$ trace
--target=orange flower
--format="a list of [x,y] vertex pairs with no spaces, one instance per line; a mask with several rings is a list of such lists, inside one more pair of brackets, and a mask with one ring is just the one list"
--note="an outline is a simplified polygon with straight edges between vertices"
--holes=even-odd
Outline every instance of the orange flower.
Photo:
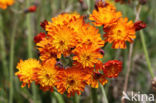
[[121,71],[122,69],[122,62],[117,60],[111,60],[107,62],[106,62],[103,67],[103,71],[106,77],[110,78],[115,77],[117,77]]
[[103,39],[102,41],[101,34],[100,35],[99,30],[95,27],[89,24],[86,24],[82,26],[80,30],[79,28],[79,32],[77,36],[78,42],[79,43],[75,46],[80,47],[78,46],[83,47],[84,45],[91,46],[92,46],[96,49],[98,49],[104,46],[104,42],[105,43]]
[[72,28],[68,27],[65,23],[64,25],[59,25],[51,27],[52,28],[50,32],[48,33],[49,37],[51,40],[52,48],[53,46],[56,51],[57,49],[57,57],[60,58],[61,56],[61,54],[68,55],[68,50],[69,52],[71,48],[74,48],[77,43],[76,39],[76,35],[77,35]]
[[74,55],[73,60],[75,60],[80,63],[82,64],[83,68],[88,67],[94,67],[94,63],[95,64],[100,62],[99,58],[100,59],[104,56],[102,55],[101,54],[97,49],[97,48],[92,47],[94,46],[85,46],[85,45],[82,47],[78,47],[74,49],[76,50],[73,50],[73,52],[75,56]]
[[105,37],[105,41],[110,43],[114,43],[112,44],[112,48],[119,49],[119,48],[124,49],[126,48],[126,44],[125,42],[127,41],[132,43],[134,41],[132,40],[136,38],[135,33],[135,28],[133,22],[131,21],[129,21],[129,23],[127,18],[120,18],[117,22],[117,23],[113,25],[109,28],[104,29],[104,31],[107,33],[103,36]]
[[108,82],[105,75],[102,74],[98,72],[93,72],[90,74],[90,78],[87,80],[87,84],[91,85],[92,88],[98,88],[99,86],[99,82],[103,85],[104,85]]
[[94,25],[97,26],[102,26],[103,24],[104,28],[105,28],[112,25],[113,24],[122,16],[121,12],[116,12],[114,8],[116,7],[114,7],[110,4],[106,4],[104,7],[100,7],[96,8],[99,10],[93,10],[93,11],[92,15],[91,13],[89,19],[92,20]]
[[[56,25],[60,24],[58,25],[64,25],[64,23],[68,23],[71,22],[71,21],[76,19],[80,17],[81,16],[77,13],[63,13],[57,16],[52,18],[51,21],[52,19],[52,24]],[[49,26],[51,24],[49,21]]]
[[37,49],[39,50],[40,54],[40,59],[43,61],[45,61],[51,58],[56,58],[56,52],[57,52],[52,45],[51,39],[47,37],[43,37],[45,38],[41,38],[43,39],[35,45],[37,45]]
[[68,68],[63,72],[59,74],[58,75],[59,80],[60,81],[56,82],[56,86],[59,93],[60,92],[62,95],[65,91],[67,92],[67,96],[70,97],[71,95],[74,96],[76,92],[79,96],[80,95],[82,90],[83,92],[86,84],[84,78],[86,78],[86,76],[84,72],[78,68],[71,67],[73,68]]
[[31,82],[35,79],[33,79],[33,75],[35,71],[35,69],[37,69],[41,68],[41,65],[39,61],[35,59],[30,58],[30,59],[23,61],[24,60],[20,60],[19,64],[18,62],[16,69],[17,67],[18,70],[19,71],[14,74],[17,75],[20,80],[20,81],[24,82],[22,83],[22,87],[24,87],[27,83],[29,88],[30,87],[30,83],[33,83]]
[[5,9],[9,6],[13,5],[14,1],[15,0],[0,0],[0,8]]
[[35,78],[36,83],[40,85],[43,90],[45,91],[49,89],[52,91],[54,86],[54,84],[56,81],[57,80],[56,77],[58,71],[55,66],[56,62],[57,61],[53,58],[50,59],[43,64],[42,68],[38,69],[36,69],[35,74],[34,72]]

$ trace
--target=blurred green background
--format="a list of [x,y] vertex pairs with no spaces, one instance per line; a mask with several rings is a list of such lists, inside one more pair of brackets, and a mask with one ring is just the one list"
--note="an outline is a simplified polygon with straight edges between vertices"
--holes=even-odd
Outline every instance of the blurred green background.
[[[40,91],[38,87],[27,88],[28,87],[22,88],[20,86],[21,84],[18,78],[14,74],[16,71],[16,66],[17,62],[21,59],[26,59],[30,57],[38,58],[38,53],[34,45],[33,41],[33,37],[43,30],[40,26],[40,22],[46,19],[50,21],[52,17],[64,12],[78,12],[83,15],[88,15],[94,8],[95,0],[83,0],[84,3],[80,3],[79,0],[16,0],[14,5],[5,10],[0,10],[0,103],[62,103],[106,103],[104,99],[105,99],[101,90],[101,88],[95,89],[91,89],[90,87],[86,87],[85,92],[80,96],[68,98],[64,95],[60,95],[56,92],[53,93]],[[139,91],[143,94],[155,94],[156,92],[152,89],[151,82],[152,78],[149,72],[147,63],[140,34],[141,32],[136,33],[137,38],[134,42],[134,46],[132,56],[128,86],[127,92],[132,92],[130,91],[139,92]],[[129,49],[129,44],[127,49],[123,50],[117,50],[111,49],[111,44],[108,44],[105,49],[104,62],[111,59],[118,59],[123,61],[123,70],[120,74],[118,78],[110,79],[108,83],[104,86],[106,93],[107,98],[109,103],[121,103],[122,92],[123,90],[127,68]],[[147,24],[147,28],[143,30],[142,34],[145,38],[145,42],[149,56],[152,68],[154,75],[156,72],[156,12],[155,8],[156,4],[156,0],[145,0],[148,2],[142,6],[140,14],[140,19]],[[118,10],[122,12],[124,17],[127,17],[131,20],[135,21],[136,13],[136,9],[139,3],[139,0],[132,0],[131,4],[125,4],[115,3]],[[36,12],[32,13],[24,13],[23,11],[34,3],[38,5]],[[142,103],[140,102],[130,102],[126,101],[126,103]],[[98,101],[94,101],[95,98]]]

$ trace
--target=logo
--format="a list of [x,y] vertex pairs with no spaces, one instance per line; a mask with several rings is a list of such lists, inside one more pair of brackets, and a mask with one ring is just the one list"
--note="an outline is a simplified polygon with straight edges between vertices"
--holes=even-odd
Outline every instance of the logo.
[[125,99],[129,101],[137,101],[146,102],[151,101],[155,101],[155,99],[154,94],[142,94],[139,92],[136,93],[134,92],[133,91],[127,94],[127,93],[123,91],[123,94],[122,99]]

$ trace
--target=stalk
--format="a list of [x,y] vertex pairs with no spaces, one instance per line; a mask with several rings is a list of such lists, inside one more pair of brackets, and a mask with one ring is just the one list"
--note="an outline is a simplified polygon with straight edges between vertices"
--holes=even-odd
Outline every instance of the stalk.
[[141,30],[140,33],[141,40],[144,52],[147,64],[148,68],[149,71],[152,78],[154,78],[154,73],[152,69],[150,60],[147,48],[146,44],[143,30]]
[[10,84],[9,97],[9,103],[13,103],[13,91],[14,93],[13,88],[14,88],[13,85],[14,71],[13,72],[14,66],[14,54],[15,40],[15,36],[17,25],[17,19],[13,19],[15,20],[13,27],[13,30],[11,36],[10,50],[10,63],[9,67],[10,73]]
[[91,88],[92,99],[92,103],[98,103],[97,93],[96,88]]
[[[127,90],[129,78],[130,73],[131,69],[132,58],[133,48],[134,45],[132,44],[130,44],[129,50],[128,61],[127,69],[128,67],[127,72],[125,78],[125,80],[123,90],[125,93]],[[140,14],[142,6],[139,4],[136,6],[136,13],[135,22],[139,20],[140,18],[139,19],[140,15]],[[121,100],[121,103],[125,103],[125,99],[123,97]]]
[[76,93],[73,99],[74,103],[79,103],[80,101],[79,102],[80,98]]
[[2,20],[3,22],[2,17],[2,15],[0,15],[0,22],[1,20],[0,25],[0,29],[1,27],[0,32],[0,45],[1,57],[2,65],[5,79],[8,80],[8,70],[6,58],[6,52],[5,43],[5,39],[3,33],[3,26],[2,28],[3,25]]
[[53,97],[55,97],[57,99],[58,103],[65,103],[63,98],[62,95],[61,95],[58,93],[54,91],[53,93]]
[[[32,35],[33,37],[32,25],[33,25],[31,21],[31,15],[29,14],[26,15],[26,20],[27,32],[27,36],[28,36],[27,40],[28,50],[28,57],[31,58],[33,57],[32,48],[33,43],[32,42],[33,40]],[[37,92],[35,83],[32,84],[32,85],[33,99],[34,103],[37,103]],[[26,0],[26,6],[29,7],[30,5],[30,1],[32,0]]]
[[92,14],[90,12],[91,7],[91,3],[90,0],[87,0],[88,9],[87,12],[88,14]]
[[103,85],[100,84],[100,89],[101,87],[103,97],[104,99],[104,103],[108,103],[108,101],[105,90],[103,86]]
[[[2,15],[0,15],[0,22],[1,20],[0,25],[0,47],[1,55],[2,67],[4,75],[5,81],[9,82],[7,81],[9,80],[8,75],[9,74],[8,71],[7,62],[6,57],[6,53],[5,42],[5,38],[3,32],[3,24]],[[0,96],[5,99],[5,97],[4,90],[0,90]],[[4,85],[5,88],[5,84],[3,85],[2,83],[1,85],[0,85],[2,89]],[[5,103],[9,102],[7,101],[3,102]]]

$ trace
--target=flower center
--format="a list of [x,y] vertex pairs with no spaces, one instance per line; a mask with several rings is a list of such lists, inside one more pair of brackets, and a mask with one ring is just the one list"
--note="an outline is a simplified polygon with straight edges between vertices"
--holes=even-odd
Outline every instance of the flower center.
[[48,74],[46,74],[46,78],[49,79],[50,77],[50,75]]
[[88,56],[87,55],[86,60],[90,60],[90,56]]
[[59,42],[61,46],[65,44],[64,41],[61,41]]
[[68,80],[68,84],[70,85],[74,85],[75,84],[75,80]]
[[100,79],[101,76],[103,76],[99,73],[94,73],[93,77],[95,77],[93,78],[97,80]]

